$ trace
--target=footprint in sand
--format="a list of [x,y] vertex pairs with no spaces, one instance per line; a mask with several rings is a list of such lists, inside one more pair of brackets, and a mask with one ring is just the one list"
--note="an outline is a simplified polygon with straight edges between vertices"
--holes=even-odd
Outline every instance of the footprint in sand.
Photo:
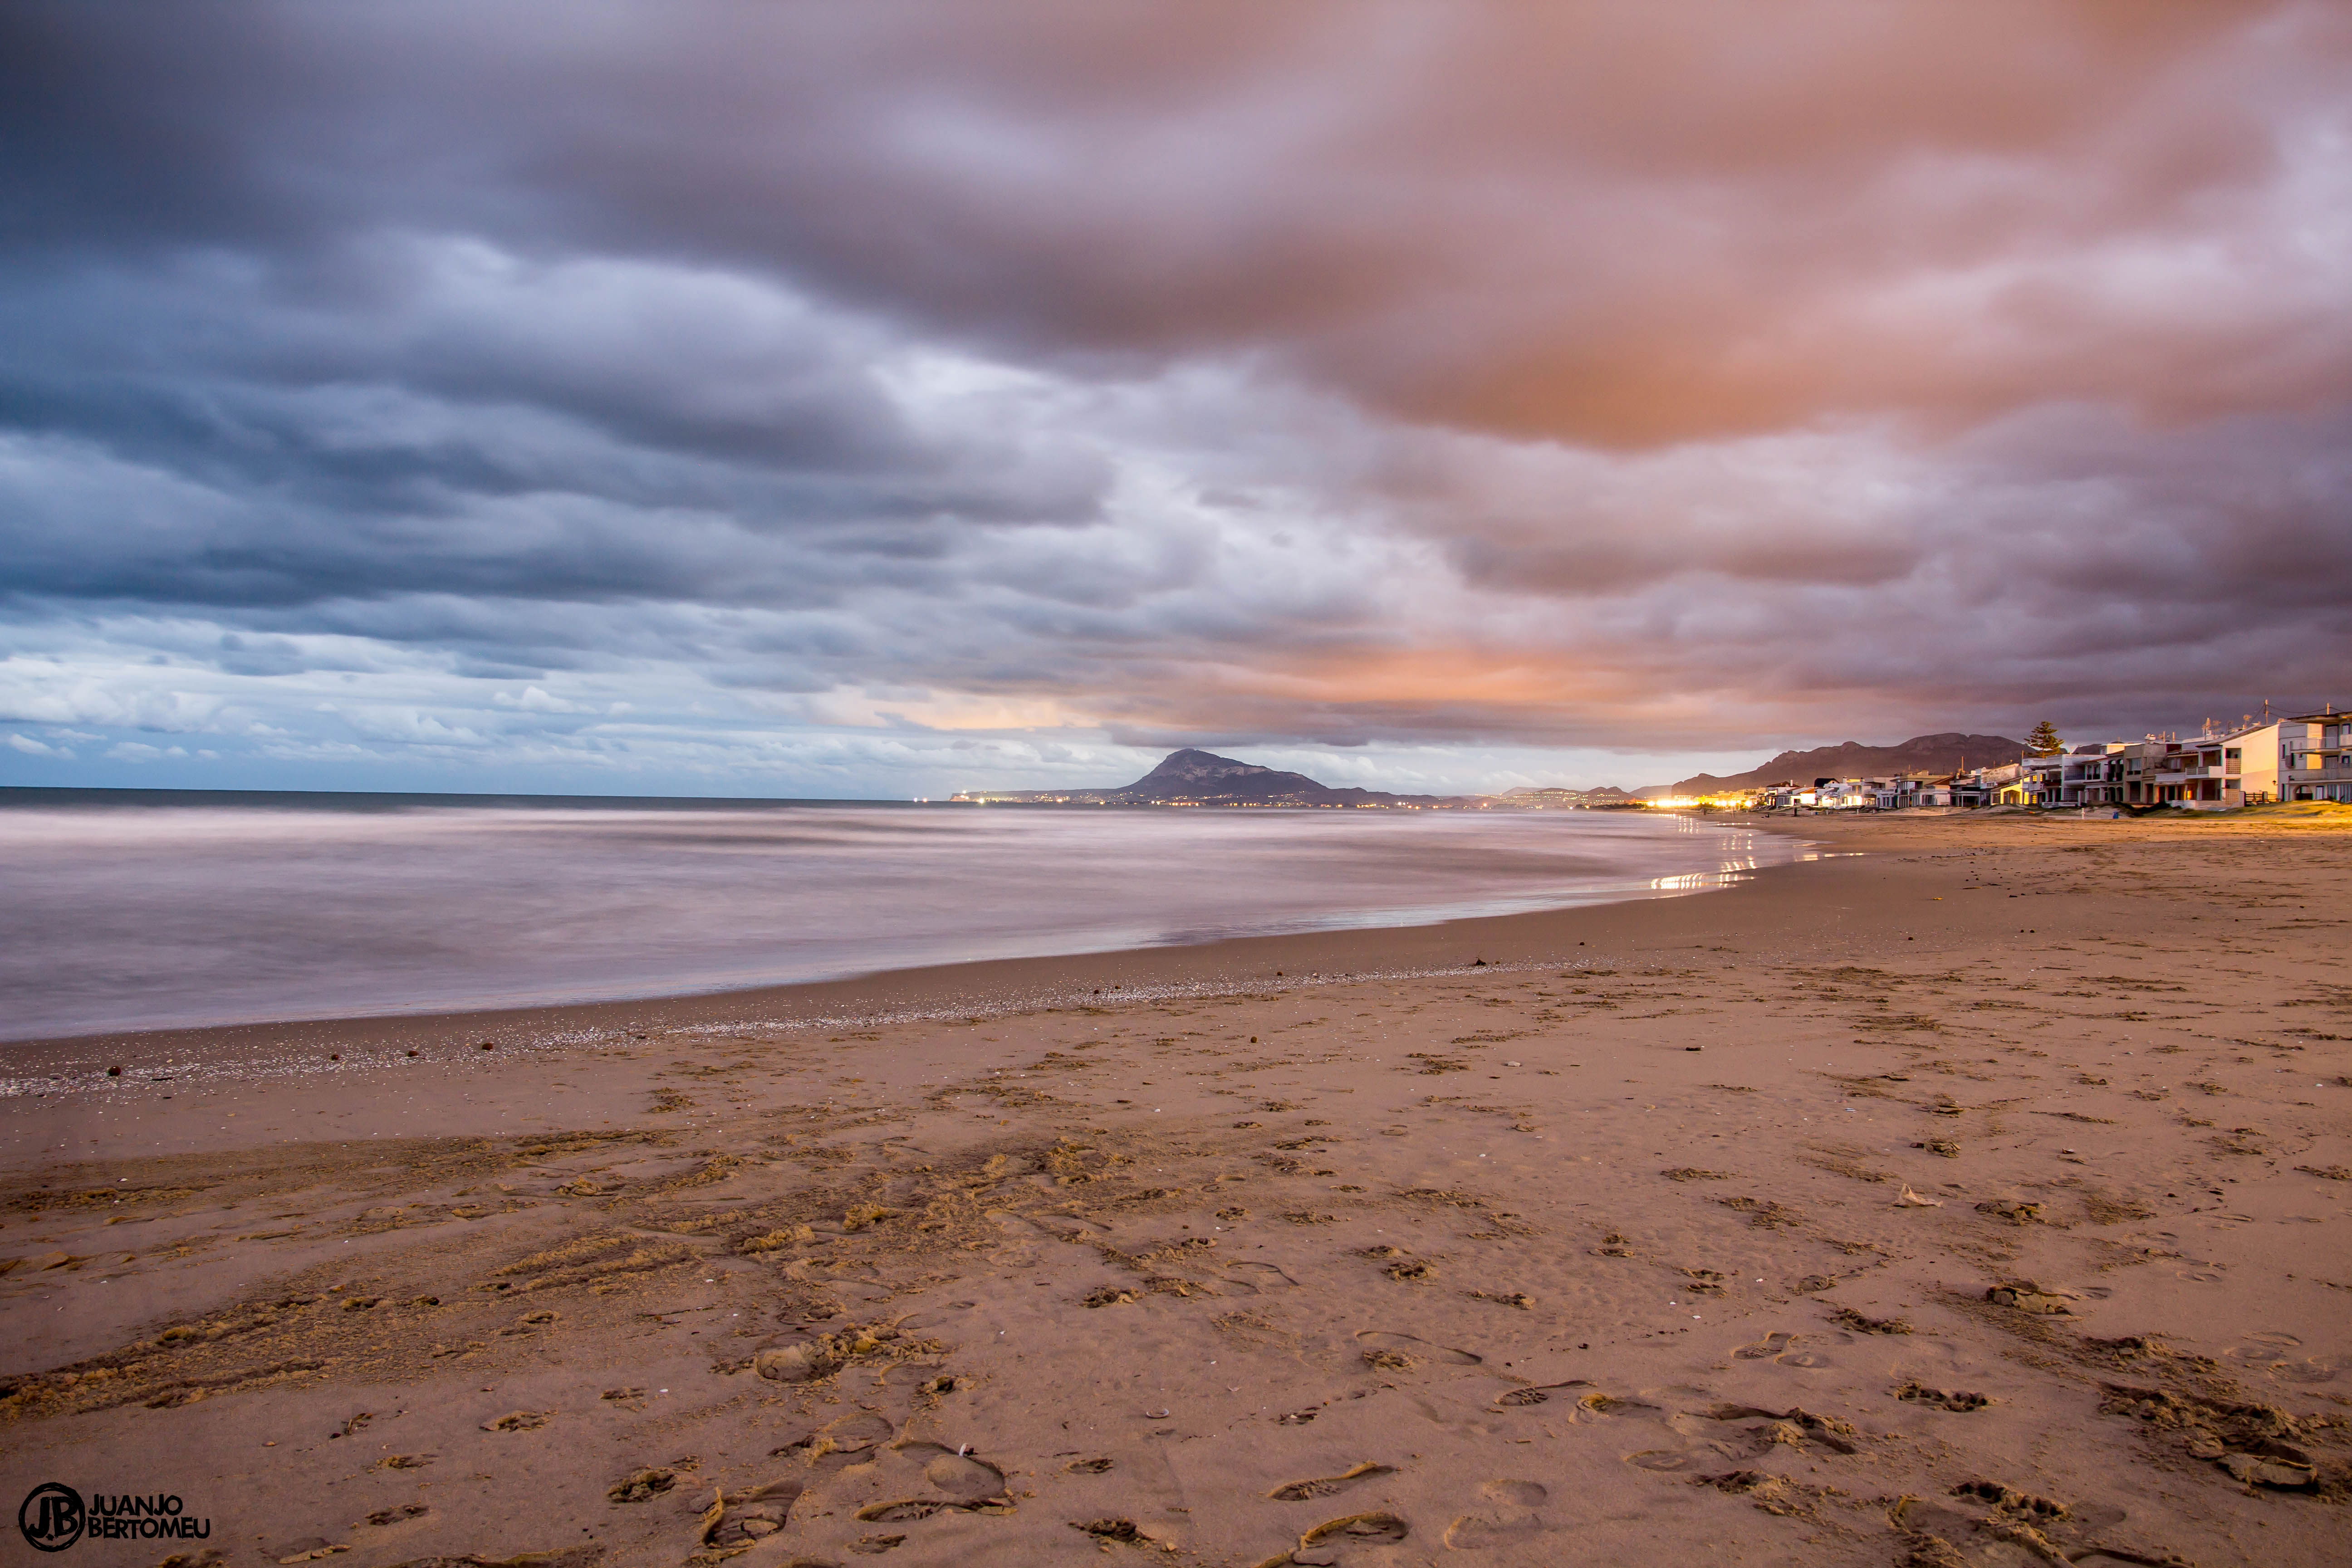
[[925,1466],[925,1479],[940,1490],[960,1498],[971,1499],[1003,1496],[1005,1477],[997,1467],[978,1458],[941,1448]]
[[1485,1300],[1525,1310],[1532,1310],[1536,1304],[1535,1297],[1521,1291],[1501,1291],[1472,1290],[1465,1293],[1472,1299]]
[[700,1540],[706,1548],[740,1551],[783,1529],[804,1487],[799,1479],[784,1479],[735,1494],[715,1493],[711,1506],[703,1516]]
[[877,1446],[890,1437],[895,1430],[890,1422],[877,1414],[858,1413],[838,1418],[815,1432],[773,1452],[777,1457],[804,1451],[812,1464],[821,1468],[836,1469],[866,1458]]
[[1708,1420],[1723,1423],[1758,1423],[1744,1429],[1753,1458],[1769,1452],[1776,1446],[1788,1446],[1802,1450],[1807,1443],[1816,1443],[1836,1453],[1851,1455],[1858,1450],[1859,1435],[1852,1424],[1835,1416],[1818,1415],[1796,1406],[1779,1412],[1762,1407],[1726,1404],[1718,1405],[1706,1415]]
[[1459,1517],[1448,1528],[1444,1538],[1448,1549],[1461,1551],[1488,1550],[1522,1544],[1548,1529],[1535,1511],[1548,1500],[1548,1489],[1541,1483],[1529,1480],[1499,1479],[1484,1483],[1479,1490],[1490,1511]]
[[1344,1562],[1343,1552],[1353,1547],[1393,1544],[1406,1540],[1411,1527],[1402,1517],[1381,1511],[1345,1517],[1318,1525],[1301,1537],[1299,1547],[1290,1554],[1289,1562],[1306,1568],[1320,1568]]
[[2223,1357],[2242,1363],[2251,1372],[2261,1372],[2273,1380],[2309,1384],[2333,1382],[2352,1360],[2340,1355],[2298,1355],[2302,1342],[2296,1336],[2283,1332],[2262,1332],[2247,1335],[2244,1342],[2222,1351]]
[[942,1500],[925,1499],[897,1500],[868,1505],[858,1510],[854,1517],[861,1522],[908,1522],[925,1519],[950,1506]]
[[1228,1280],[1261,1290],[1296,1288],[1298,1282],[1277,1265],[1255,1261],[1237,1261],[1227,1265],[1225,1272]]
[[1595,1390],[1578,1396],[1569,1417],[1580,1424],[1602,1420],[1623,1415],[1655,1415],[1661,1407],[1644,1402],[1613,1395]]
[[640,1469],[608,1489],[608,1501],[617,1504],[639,1502],[673,1489],[677,1481],[675,1471],[663,1468],[648,1468]]
[[1483,1363],[1483,1358],[1474,1352],[1433,1343],[1408,1334],[1380,1331],[1361,1331],[1355,1334],[1366,1363],[1377,1366],[1408,1366],[1423,1362],[1434,1362],[1455,1365],[1475,1365]]
[[913,1312],[894,1320],[895,1326],[901,1334],[922,1334],[948,1325],[953,1321],[945,1310],[933,1310]]
[[2004,1281],[1990,1288],[1985,1292],[1985,1300],[2026,1313],[2039,1315],[2071,1315],[2069,1294],[2043,1287],[2027,1279]]
[[546,1426],[552,1413],[519,1410],[499,1416],[489,1422],[481,1424],[480,1431],[503,1433],[531,1430]]
[[1496,1517],[1479,1515],[1465,1515],[1454,1520],[1443,1536],[1447,1548],[1456,1551],[1485,1551],[1523,1545],[1545,1532],[1547,1527],[1534,1515]]
[[881,1415],[870,1413],[860,1413],[837,1418],[821,1429],[821,1436],[829,1441],[834,1451],[856,1451],[870,1448],[889,1436],[893,1430],[891,1423]]
[[1654,1449],[1636,1452],[1624,1457],[1625,1462],[1646,1470],[1671,1473],[1685,1471],[1696,1468],[1700,1462],[1698,1457],[1680,1450]]
[[[985,1460],[931,1441],[910,1439],[889,1445],[895,1459],[884,1462],[886,1472],[901,1478],[890,1485],[906,1485],[904,1466],[920,1466],[923,1479],[936,1495],[889,1498],[865,1505],[854,1516],[863,1522],[897,1523],[922,1520],[945,1511],[999,1512],[1010,1510],[1003,1470]],[[875,1457],[862,1450],[857,1456],[861,1463]],[[863,1428],[852,1436],[866,1436]]]
[[1776,1331],[1769,1333],[1760,1341],[1736,1348],[1732,1354],[1742,1361],[1769,1359],[1777,1364],[1809,1370],[1834,1366],[1834,1362],[1811,1351],[1798,1348],[1803,1336]]
[[989,1512],[1009,1512],[1011,1506],[1004,1499],[955,1499],[914,1498],[871,1504],[857,1510],[854,1517],[863,1522],[906,1522],[925,1519],[942,1511]]
[[1335,1495],[1380,1476],[1396,1473],[1393,1467],[1365,1461],[1337,1476],[1317,1478],[1287,1483],[1272,1489],[1265,1495],[1275,1500],[1297,1501]]
[[1969,1413],[1986,1408],[1993,1401],[1984,1394],[1966,1391],[1945,1391],[1914,1381],[1907,1381],[1894,1392],[1898,1400],[1957,1413]]
[[1570,1389],[1591,1387],[1588,1381],[1579,1379],[1553,1384],[1529,1386],[1514,1389],[1497,1396],[1496,1405],[1510,1407],[1526,1407],[1545,1404],[1557,1393]]
[[1952,1488],[1950,1495],[1974,1500],[2011,1517],[2038,1524],[2068,1519],[2072,1513],[2067,1505],[1988,1479],[1973,1479]]

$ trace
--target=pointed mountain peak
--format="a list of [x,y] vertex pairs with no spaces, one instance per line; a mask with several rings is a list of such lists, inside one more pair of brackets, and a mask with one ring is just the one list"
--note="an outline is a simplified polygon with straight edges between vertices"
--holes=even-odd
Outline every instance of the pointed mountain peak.
[[1149,784],[1188,783],[1272,773],[1275,770],[1257,764],[1251,764],[1195,748],[1183,748],[1171,752],[1132,788]]

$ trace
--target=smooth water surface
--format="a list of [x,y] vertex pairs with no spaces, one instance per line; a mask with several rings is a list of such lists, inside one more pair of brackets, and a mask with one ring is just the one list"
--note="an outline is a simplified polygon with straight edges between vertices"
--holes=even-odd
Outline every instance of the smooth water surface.
[[921,964],[1204,942],[1236,935],[1412,923],[1697,890],[1799,852],[1790,839],[1634,814],[981,807],[938,805],[595,801],[499,803],[425,796],[126,797],[75,805],[30,791],[0,800],[0,1039],[121,1029],[608,999],[824,979]]

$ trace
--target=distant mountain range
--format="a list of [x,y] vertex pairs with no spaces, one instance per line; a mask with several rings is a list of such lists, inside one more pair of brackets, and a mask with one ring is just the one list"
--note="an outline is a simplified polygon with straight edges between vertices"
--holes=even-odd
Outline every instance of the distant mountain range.
[[1498,797],[1406,795],[1360,788],[1328,786],[1301,773],[1272,769],[1192,748],[1179,749],[1133,784],[1105,789],[964,792],[952,798],[966,802],[1147,805],[1366,806],[1472,805],[1487,798],[1523,807],[1626,806],[1652,797],[1723,793],[1789,781],[1809,785],[1819,777],[1881,776],[1918,772],[1950,772],[1965,764],[1991,765],[2014,761],[2028,750],[2022,742],[2000,737],[1952,732],[1915,738],[1895,746],[1870,747],[1853,742],[1803,752],[1784,752],[1753,771],[1726,777],[1702,773],[1674,784],[1631,792],[1613,786],[1581,789],[1520,787]]
[[1876,777],[1919,772],[1948,773],[1964,766],[1998,765],[2016,761],[2030,750],[2022,742],[1996,736],[1950,732],[1916,737],[1894,746],[1865,746],[1854,742],[1802,752],[1785,752],[1747,773],[1723,777],[1703,773],[1640,794],[1685,795],[1723,793],[1791,781],[1809,787],[1816,778]]
[[1459,798],[1398,795],[1353,787],[1329,787],[1302,774],[1248,763],[1187,747],[1171,753],[1153,770],[1131,784],[1109,789],[1004,792],[967,792],[955,797],[960,800],[1036,804],[1276,805],[1342,806],[1449,804]]

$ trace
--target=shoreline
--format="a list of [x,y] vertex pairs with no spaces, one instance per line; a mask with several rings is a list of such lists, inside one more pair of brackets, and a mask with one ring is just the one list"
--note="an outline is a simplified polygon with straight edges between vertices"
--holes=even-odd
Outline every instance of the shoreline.
[[[226,1052],[259,1062],[317,1051],[446,1050],[488,1037],[525,1048],[653,1029],[715,1027],[739,1023],[800,1028],[910,1022],[1075,1005],[1099,993],[1134,998],[1220,994],[1279,980],[1295,984],[1306,977],[1408,978],[1475,968],[1553,962],[1550,954],[1591,940],[1592,919],[1645,905],[1725,894],[1788,865],[1723,873],[1719,886],[1631,891],[1551,909],[1399,925],[1336,926],[1316,931],[882,969],[840,978],[608,999],[110,1030],[0,1041],[0,1081],[80,1070],[92,1063]],[[1788,825],[1739,822],[1715,826],[1806,838]]]
[[1804,874],[1840,859],[1927,847],[1976,825],[2000,836],[2058,832],[2165,840],[2235,832],[2255,836],[2328,834],[2352,827],[2331,819],[2122,818],[1918,813],[1727,821],[1715,826],[1797,838],[1811,851],[1786,863],[1728,874],[1720,887],[1645,892],[1563,908],[1432,922],[1234,937],[1211,942],[917,965],[827,980],[578,1002],[185,1026],[0,1040],[0,1096],[68,1094],[121,1086],[106,1070],[120,1066],[128,1077],[168,1066],[183,1079],[352,1072],[363,1065],[415,1059],[475,1063],[483,1039],[511,1055],[555,1053],[634,1037],[747,1027],[803,1031],[969,1021],[1081,1006],[1267,994],[1350,982],[1401,981],[1521,971],[1681,950],[1693,922],[1681,904],[1717,905],[1724,935],[1755,935],[1759,906],[1795,897]]
[[[1189,977],[1240,963],[1249,944],[1328,939],[1622,902],[1703,889],[1794,852],[1789,837],[1676,822],[1531,833],[1524,823],[1338,832],[1328,824],[1194,832],[1199,814],[1161,814],[1150,833],[1101,826],[1101,813],[1066,813],[1042,839],[1032,834],[901,832],[856,814],[842,834],[809,833],[802,818],[745,833],[694,826],[678,838],[609,830],[592,816],[491,838],[467,872],[453,860],[431,898],[417,879],[434,856],[468,853],[467,834],[330,841],[308,857],[282,826],[262,832],[252,873],[208,906],[162,897],[185,870],[177,858],[225,852],[195,829],[161,851],[94,837],[99,869],[78,877],[70,833],[24,864],[28,897],[13,927],[19,940],[0,988],[14,1003],[0,1050],[22,1059],[27,1048],[268,1048],[291,1032],[361,1042],[445,1026],[576,1033],[646,1012],[667,1020],[764,1007],[776,1017],[909,1016],[907,993],[1052,995],[1055,966],[1129,953],[1199,949],[1213,956],[1179,968]],[[803,852],[811,869],[782,898],[762,879]],[[340,857],[354,861],[348,888],[313,869]],[[742,856],[706,853],[740,837]]]
[[[1890,817],[1738,818],[1708,826],[1794,838],[1815,851],[1791,862],[1728,874],[1720,887],[1640,891],[1554,909],[1404,925],[1340,926],[1312,931],[886,968],[832,979],[569,1002],[442,1008],[94,1031],[0,1040],[0,1084],[88,1073],[142,1058],[226,1057],[265,1068],[321,1052],[459,1049],[487,1037],[525,1050],[653,1029],[721,1027],[739,1023],[803,1029],[919,1021],[1069,1005],[1115,988],[1122,998],[1221,995],[1280,979],[1290,985],[1310,977],[1402,978],[1449,974],[1478,966],[1508,968],[1563,962],[1574,947],[1609,934],[1612,919],[1644,905],[1725,895],[1843,851],[1834,846],[1904,829],[1945,832],[1933,825],[2008,822],[2057,830],[2143,826],[2142,819],[1914,813]],[[2173,817],[2143,824],[2151,831],[2327,832],[2333,819]],[[1675,921],[1633,921],[1631,940],[1657,940]]]
[[[1661,913],[1634,915],[1646,906],[1719,900],[1841,856],[1884,851],[1891,835],[1952,833],[1972,823],[2017,825],[2002,831],[2105,831],[2144,826],[2136,819],[1916,813],[1865,818],[1818,814],[1800,818],[1733,819],[1709,826],[1795,838],[1813,850],[1790,862],[1732,873],[1720,887],[1649,891],[1559,908],[1409,925],[1351,927],[1171,944],[887,968],[835,979],[587,1001],[193,1025],[0,1040],[0,1083],[96,1073],[143,1058],[223,1058],[267,1070],[331,1052],[459,1052],[487,1037],[513,1049],[554,1048],[641,1032],[740,1026],[811,1029],[983,1016],[1083,1005],[1100,994],[1126,1001],[1216,995],[1349,979],[1403,979],[1563,963],[1597,942],[1631,949],[1675,946],[1682,920]],[[2159,837],[2240,829],[2262,833],[2330,832],[2331,819],[2246,821],[2179,817],[2143,825]]]

